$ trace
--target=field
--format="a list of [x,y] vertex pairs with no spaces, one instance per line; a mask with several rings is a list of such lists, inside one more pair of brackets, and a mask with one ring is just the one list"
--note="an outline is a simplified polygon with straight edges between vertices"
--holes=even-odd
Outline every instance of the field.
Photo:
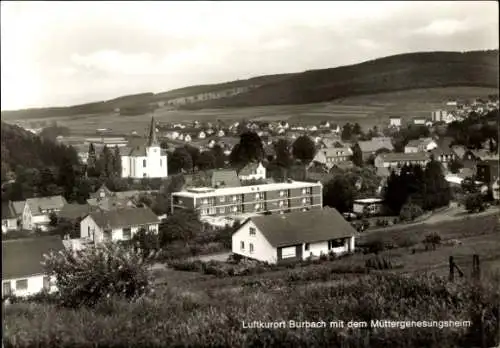
[[[338,99],[332,102],[312,104],[269,106],[195,110],[174,110],[160,109],[155,112],[155,117],[161,122],[204,121],[208,122],[217,120],[234,121],[245,119],[250,120],[287,120],[294,123],[305,124],[313,124],[325,120],[335,123],[343,124],[349,122],[357,122],[367,129],[375,125],[380,126],[387,124],[390,116],[400,116],[405,120],[420,116],[430,117],[432,111],[443,108],[449,99],[464,99],[468,100],[498,92],[494,89],[475,87],[450,87],[413,90],[360,96]],[[110,113],[95,115],[83,115],[37,119],[25,119],[19,124],[28,126],[30,122],[45,121],[56,121],[61,125],[69,127],[74,135],[94,135],[97,128],[111,128],[114,134],[129,134],[136,130],[140,135],[147,128],[150,115],[132,116],[123,116]]]

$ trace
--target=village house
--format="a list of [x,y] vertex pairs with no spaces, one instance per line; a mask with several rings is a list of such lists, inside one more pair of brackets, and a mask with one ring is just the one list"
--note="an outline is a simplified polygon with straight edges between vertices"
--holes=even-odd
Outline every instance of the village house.
[[192,138],[190,134],[187,134],[185,135],[183,140],[186,142],[191,142],[192,140]]
[[498,180],[499,174],[499,165],[500,161],[499,161],[498,156],[496,160],[486,160],[478,162],[476,166],[476,176],[477,180],[483,182],[491,188],[494,182]]
[[225,132],[223,130],[219,130],[217,133],[217,136],[220,137],[224,137],[225,136]]
[[436,110],[431,113],[431,120],[434,122],[445,122],[448,114],[448,111],[446,110]]
[[200,131],[198,134],[198,139],[205,139],[206,137],[206,133],[204,131]]
[[435,160],[439,162],[443,165],[443,168],[448,169],[449,163],[457,158],[457,157],[453,151],[448,147],[438,147],[436,148],[431,150],[430,152],[434,159]]
[[141,229],[148,231],[158,233],[160,219],[148,208],[127,208],[109,211],[100,211],[92,212],[83,219],[80,224],[80,238],[89,240],[95,243],[95,244],[105,242],[129,240]]
[[373,216],[381,214],[383,209],[383,200],[379,198],[367,198],[363,199],[358,199],[354,200],[353,205],[353,212],[359,216],[364,214],[368,214],[369,216]]
[[12,200],[7,202],[2,202],[2,233],[4,233],[15,230],[18,230],[19,226],[18,225],[18,221]]
[[392,152],[394,149],[391,138],[387,137],[374,137],[370,140],[366,141],[359,141],[358,144],[362,152],[363,161],[369,160],[370,156],[375,155],[379,151],[383,149],[387,150],[388,152]]
[[411,165],[409,164],[425,166],[430,160],[430,154],[426,152],[418,152],[416,153],[384,153],[380,154],[375,158],[374,163],[376,168],[385,168],[389,170],[394,169],[398,169],[405,165]]
[[43,230],[47,230],[50,219],[50,213],[58,213],[67,203],[64,197],[59,195],[57,196],[30,198],[26,200],[22,217],[22,227],[26,230],[33,230],[37,228]]
[[389,126],[392,127],[401,127],[402,123],[401,117],[390,117],[389,122]]
[[266,179],[266,169],[262,164],[261,162],[257,163],[249,163],[238,172],[238,176],[240,180],[244,181],[245,180],[262,180]]
[[497,201],[497,203],[500,199],[500,178],[497,178],[493,184],[492,187],[492,192],[493,200]]
[[177,139],[181,141],[184,141],[184,134],[180,133],[178,138]]
[[404,149],[404,153],[410,153],[425,152],[430,151],[438,147],[437,143],[434,139],[430,138],[420,138],[422,139],[418,139],[410,140]]
[[161,148],[157,139],[154,116],[152,117],[149,131],[149,135],[146,141],[145,145],[134,146],[130,152],[126,155],[121,155],[121,163],[122,169],[121,178],[127,178],[141,179],[144,178],[166,178],[168,175],[167,153]]
[[184,187],[210,187],[214,188],[233,187],[240,187],[241,185],[240,180],[235,170],[223,169],[213,170],[201,171],[194,174],[189,174],[184,176],[185,180]]
[[323,129],[329,129],[330,127],[330,122],[328,121],[324,121],[320,122],[320,123],[319,127]]
[[341,254],[354,252],[356,231],[342,216],[336,209],[330,208],[295,213],[250,217],[232,236],[232,252],[245,257],[273,264],[302,261],[311,258],[316,258],[330,253]]
[[425,117],[417,117],[413,118],[413,124],[416,125],[426,125],[427,120],[426,119]]
[[56,291],[55,280],[45,275],[44,268],[41,263],[44,261],[43,255],[49,254],[51,251],[58,252],[65,249],[63,243],[59,236],[50,236],[30,239],[24,238],[2,241],[2,298],[13,295],[21,297],[34,295],[44,290],[51,292]]
[[342,148],[327,148],[318,150],[312,162],[316,162],[325,165],[329,168],[333,167],[333,165],[343,162],[350,161],[352,154],[352,150],[347,147]]

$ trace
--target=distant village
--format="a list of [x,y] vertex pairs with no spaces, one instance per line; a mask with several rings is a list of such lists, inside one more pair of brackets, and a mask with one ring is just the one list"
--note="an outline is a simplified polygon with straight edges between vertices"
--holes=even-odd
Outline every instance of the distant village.
[[[456,143],[445,131],[451,125],[464,122],[473,115],[480,118],[499,108],[497,99],[485,101],[478,99],[470,103],[450,101],[426,117],[407,120],[402,117],[388,117],[386,126],[363,130],[357,123],[338,124],[327,120],[314,124],[291,124],[285,120],[272,122],[257,121],[213,122],[190,121],[175,123],[161,123],[151,116],[146,137],[138,130],[123,136],[112,135],[112,129],[97,129],[95,137],[58,136],[55,141],[74,147],[83,166],[95,165],[96,158],[110,149],[114,151],[120,178],[134,181],[157,179],[165,182],[176,176],[183,175],[183,183],[180,188],[169,193],[168,211],[156,214],[143,197],[163,191],[165,186],[115,192],[103,184],[85,200],[85,204],[70,202],[62,195],[29,198],[23,201],[2,202],[2,233],[10,236],[23,232],[47,233],[56,228],[58,221],[71,221],[73,234],[65,233],[59,242],[51,241],[15,249],[21,254],[30,250],[38,256],[49,248],[66,248],[78,250],[98,243],[130,240],[141,230],[157,234],[165,220],[179,210],[191,210],[196,212],[203,223],[213,229],[225,228],[239,222],[232,236],[232,253],[271,263],[322,255],[330,252],[341,253],[354,251],[356,234],[364,229],[355,223],[356,218],[383,216],[385,205],[383,193],[389,177],[406,166],[425,166],[432,161],[439,163],[446,181],[452,187],[460,187],[472,177],[481,192],[490,193],[494,201],[499,201],[499,168],[498,137],[487,139],[479,147],[471,148]],[[372,196],[357,197],[347,211],[326,207],[324,187],[338,170],[356,174],[355,168],[372,171],[377,187]],[[292,144],[302,137],[308,137],[314,145],[314,154],[310,160],[303,160],[305,172],[275,175],[270,165],[278,156],[276,144],[283,139]],[[27,266],[3,275],[3,294],[32,294],[53,284],[40,271],[35,273]],[[242,141],[241,135],[249,132],[258,135],[264,154],[259,161],[252,161],[236,168],[231,166],[230,158]],[[188,171],[183,165],[179,148],[195,147],[200,155],[218,150],[223,163],[211,162],[200,168],[193,164]],[[306,221],[316,226],[303,235],[295,233],[293,241],[275,229],[286,229],[293,224],[298,226]],[[426,128],[425,135],[398,144],[397,138],[408,129],[419,131]],[[326,226],[344,226],[341,233],[336,229],[324,230]],[[22,238],[4,242],[8,244],[22,243]],[[356,182],[361,188],[363,179],[360,175]],[[38,135],[42,129],[27,129]],[[33,263],[40,262],[35,256]]]

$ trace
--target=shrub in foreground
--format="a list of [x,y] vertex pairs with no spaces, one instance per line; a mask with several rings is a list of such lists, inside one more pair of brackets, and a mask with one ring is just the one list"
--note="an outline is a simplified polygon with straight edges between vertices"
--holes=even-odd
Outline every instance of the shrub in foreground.
[[65,306],[76,307],[83,305],[94,305],[102,299],[111,296],[117,296],[129,299],[135,299],[146,293],[149,289],[149,276],[147,262],[152,255],[144,256],[140,250],[136,251],[111,243],[94,247],[90,247],[77,252],[65,250],[45,256],[44,264],[47,274],[55,277],[58,290],[59,303]]

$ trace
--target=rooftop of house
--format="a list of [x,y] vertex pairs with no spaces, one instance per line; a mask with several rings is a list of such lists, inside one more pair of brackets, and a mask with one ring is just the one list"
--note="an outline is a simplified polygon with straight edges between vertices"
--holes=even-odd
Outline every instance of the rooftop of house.
[[57,196],[30,198],[26,200],[26,203],[29,207],[33,215],[41,214],[43,210],[57,210],[62,209],[67,202],[64,197],[59,195]]
[[107,211],[122,208],[129,206],[132,201],[126,197],[119,197],[111,196],[113,197],[99,198],[91,198],[87,199],[87,204],[94,208],[99,208]]
[[302,182],[296,181],[289,182],[255,185],[236,187],[218,188],[218,189],[206,187],[202,188],[191,188],[183,191],[172,193],[172,196],[183,197],[200,198],[224,195],[231,195],[262,192],[292,189],[323,186],[319,183]]
[[26,203],[26,201],[14,201],[12,202],[14,210],[16,214],[17,215],[21,215],[23,213],[24,207]]
[[244,166],[238,173],[238,175],[247,175],[254,174],[254,172],[260,167],[258,166],[262,166],[262,163],[258,162],[260,163],[251,162]]
[[348,223],[336,209],[325,207],[324,209],[320,209],[303,212],[294,212],[283,214],[263,215],[252,217],[249,220],[253,222],[273,247],[280,247],[304,243],[310,243],[323,241],[354,236],[356,233],[355,229]]
[[337,148],[333,147],[327,147],[329,148],[324,148],[320,150],[326,157],[332,157],[345,156],[352,155],[352,150],[348,147]]
[[88,214],[96,208],[88,204],[66,204],[59,212],[57,215],[61,218],[71,219],[71,220],[84,217],[84,216]]
[[63,242],[59,236],[49,236],[30,239],[26,238],[2,241],[2,280],[8,279],[23,278],[31,276],[43,274],[44,269],[41,263],[44,259],[42,255],[47,254],[51,251],[57,252],[64,249]]
[[195,187],[206,186],[214,188],[217,187],[240,187],[241,183],[235,170],[217,169],[213,170],[200,171],[194,174],[185,175],[185,181],[186,187],[193,186]]
[[384,161],[423,161],[431,159],[429,153],[425,152],[417,152],[415,153],[385,153],[379,154],[380,158]]
[[119,228],[142,225],[146,224],[159,223],[159,219],[150,208],[133,208],[126,208],[107,211],[99,211],[93,212],[88,215],[92,218],[99,227],[108,229]]
[[359,141],[358,143],[360,147],[362,152],[375,152],[380,149],[385,148],[391,151],[394,149],[391,138],[381,137],[379,138],[372,138],[371,140],[365,141]]

